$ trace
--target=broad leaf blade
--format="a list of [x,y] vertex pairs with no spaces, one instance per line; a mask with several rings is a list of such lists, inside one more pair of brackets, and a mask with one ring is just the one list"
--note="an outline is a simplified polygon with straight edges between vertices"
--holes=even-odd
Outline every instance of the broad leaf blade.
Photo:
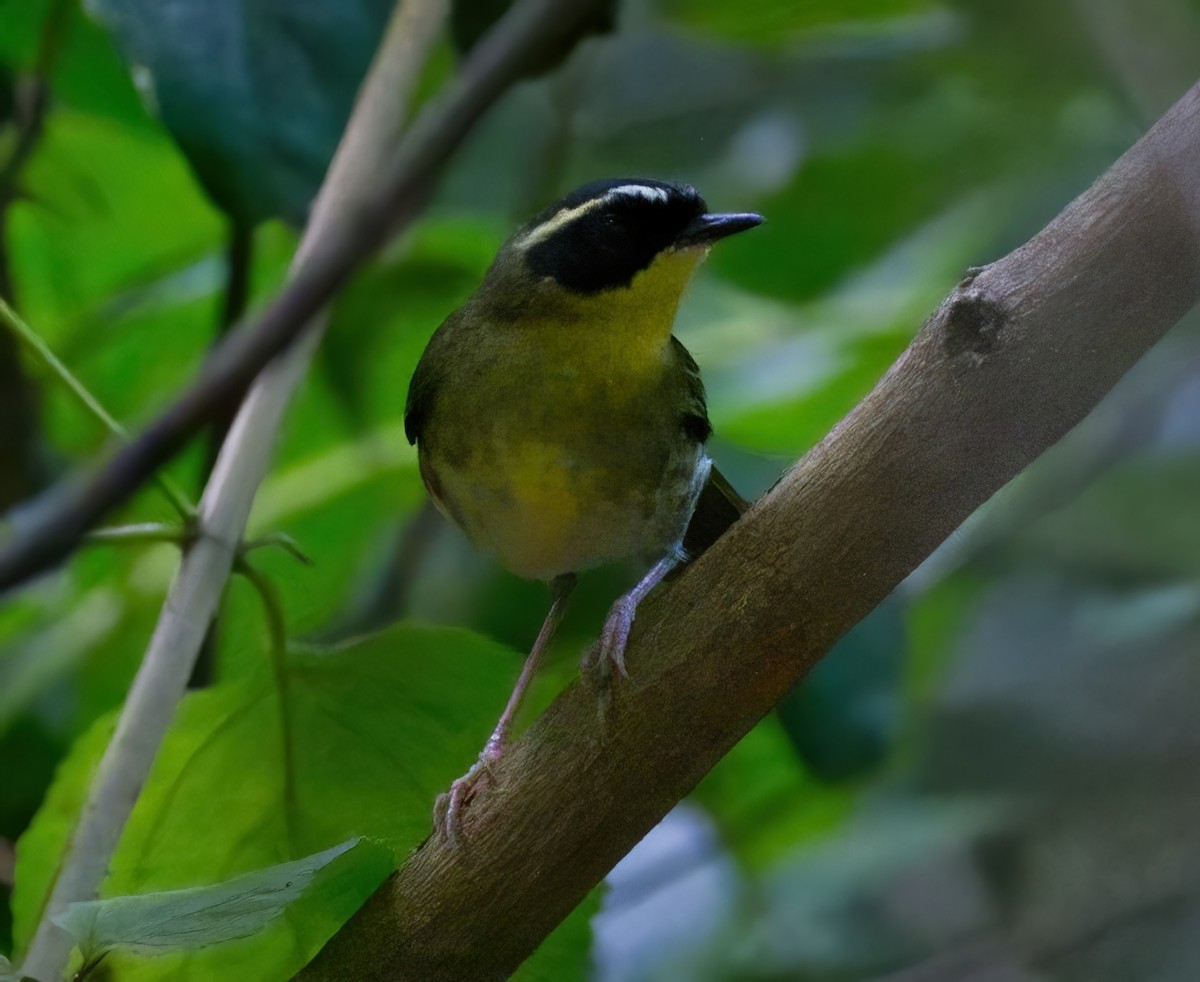
[[[404,855],[430,833],[433,798],[469,766],[498,716],[519,666],[519,657],[510,650],[469,632],[401,624],[356,646],[321,654],[295,654],[290,658],[285,712],[268,672],[189,695],[181,706],[116,852],[101,896],[148,894],[186,884],[227,880],[359,835],[383,844],[344,869],[316,883],[254,937],[147,958],[123,948],[106,955],[105,963],[122,982],[189,982],[219,978],[288,979],[363,902]],[[63,766],[45,808],[20,842],[14,909],[17,947],[27,944],[106,733],[98,727]]]
[[276,917],[309,886],[317,872],[355,846],[361,840],[350,839],[326,850],[295,861],[252,872],[221,883],[191,888],[73,903],[53,920],[77,940],[86,960],[117,946],[143,954],[159,954],[171,951],[198,948],[255,934]]
[[88,0],[87,9],[109,29],[133,70],[143,93],[184,150],[199,178],[218,205],[237,220],[249,223],[275,216],[301,221],[332,155],[392,5],[391,0],[205,0]]

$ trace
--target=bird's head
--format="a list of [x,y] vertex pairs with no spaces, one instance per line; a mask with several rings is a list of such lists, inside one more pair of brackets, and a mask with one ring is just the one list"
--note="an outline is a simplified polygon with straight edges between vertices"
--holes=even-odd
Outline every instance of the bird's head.
[[761,224],[762,216],[750,213],[710,213],[703,199],[692,186],[632,178],[592,182],[576,189],[540,213],[511,237],[501,250],[488,278],[497,286],[520,286],[513,292],[534,303],[589,307],[596,303],[619,307],[669,306],[668,321],[673,318],[676,305],[693,268],[717,240]]

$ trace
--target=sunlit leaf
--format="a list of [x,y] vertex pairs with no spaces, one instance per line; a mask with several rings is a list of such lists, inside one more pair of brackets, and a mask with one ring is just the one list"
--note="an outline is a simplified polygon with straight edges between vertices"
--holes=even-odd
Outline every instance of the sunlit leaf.
[[59,867],[61,854],[68,841],[99,759],[113,732],[115,721],[111,716],[100,720],[74,743],[72,751],[58,767],[52,784],[34,820],[19,840],[11,904],[13,923],[14,953],[20,955],[32,937],[38,920],[48,900],[53,876]]
[[[116,293],[175,274],[171,303],[157,302],[159,318],[137,348],[143,357],[139,369],[172,370],[163,363],[174,362],[173,386],[189,365],[185,345],[198,357],[212,332],[212,312],[202,308],[199,322],[177,309],[198,299],[207,302],[219,282],[219,269],[210,269],[207,276],[185,278],[180,271],[201,259],[220,242],[223,225],[195,186],[180,155],[161,131],[134,130],[108,118],[62,109],[50,116],[37,154],[29,162],[23,181],[31,196],[12,208],[10,248],[23,313],[30,324],[118,417],[124,415],[137,396],[143,406],[151,387],[127,368],[111,379],[89,369],[86,353],[128,364],[130,350],[115,343],[121,336],[114,323],[119,315],[143,316],[147,313],[118,303],[93,320]],[[147,335],[155,345],[177,346],[169,357],[144,359]],[[120,385],[131,387],[129,395],[112,404]],[[176,307],[169,320],[161,317],[165,308]],[[70,406],[71,421],[80,416],[78,408]],[[165,375],[157,375],[158,384],[167,385]]]

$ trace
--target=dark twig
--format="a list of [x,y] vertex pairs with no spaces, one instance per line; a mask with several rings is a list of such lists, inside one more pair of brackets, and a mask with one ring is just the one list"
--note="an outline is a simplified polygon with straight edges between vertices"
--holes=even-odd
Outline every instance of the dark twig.
[[[248,306],[253,258],[253,228],[241,221],[235,219],[230,222],[225,255],[226,276],[215,337],[218,344],[243,317]],[[206,481],[237,409],[236,400],[216,409],[209,433],[209,444],[203,476]]]
[[[8,156],[0,165],[0,298],[15,306],[17,302],[8,249],[8,208],[20,195],[19,182],[21,174],[40,141],[51,94],[50,78],[65,36],[71,5],[67,0],[56,0],[47,14],[42,28],[36,60],[31,73],[13,78],[16,136]],[[0,509],[4,509],[38,490],[45,483],[40,442],[41,410],[37,387],[23,370],[17,343],[5,333],[0,333],[0,457],[6,464],[0,472]]]

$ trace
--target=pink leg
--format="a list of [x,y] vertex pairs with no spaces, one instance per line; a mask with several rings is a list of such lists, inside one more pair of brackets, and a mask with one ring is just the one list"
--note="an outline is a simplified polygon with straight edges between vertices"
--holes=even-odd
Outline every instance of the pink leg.
[[576,583],[575,574],[565,574],[554,579],[551,583],[553,594],[552,604],[503,712],[477,761],[464,776],[454,781],[448,792],[439,796],[435,804],[434,817],[435,828],[450,842],[457,845],[461,811],[475,793],[482,776],[492,774],[492,765],[502,757],[513,722],[529,686],[565,612],[567,601]]
[[585,667],[595,667],[604,675],[609,675],[614,667],[623,677],[629,677],[623,660],[638,605],[670,572],[686,561],[686,555],[678,548],[672,550],[655,564],[633,588],[615,601],[607,617],[597,645],[585,656]]

